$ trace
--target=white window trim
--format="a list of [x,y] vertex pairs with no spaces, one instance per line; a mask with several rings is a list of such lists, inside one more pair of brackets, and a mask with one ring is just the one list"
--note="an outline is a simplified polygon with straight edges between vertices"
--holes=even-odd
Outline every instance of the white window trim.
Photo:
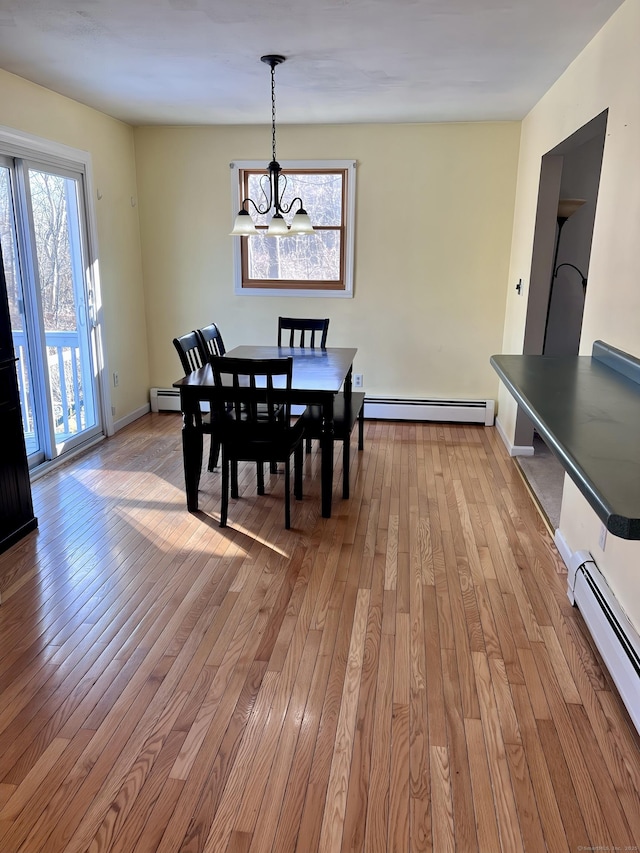
[[[300,170],[342,169],[348,172],[346,207],[346,234],[344,275],[345,279],[345,288],[341,290],[316,288],[312,289],[262,288],[242,288],[242,279],[240,238],[232,237],[233,250],[234,294],[245,296],[311,297],[353,298],[355,226],[355,194],[356,160],[279,160],[282,169],[291,171]],[[230,163],[231,181],[232,215],[229,221],[232,223],[241,205],[239,178],[239,171],[245,169],[266,169],[265,160],[240,160]]]

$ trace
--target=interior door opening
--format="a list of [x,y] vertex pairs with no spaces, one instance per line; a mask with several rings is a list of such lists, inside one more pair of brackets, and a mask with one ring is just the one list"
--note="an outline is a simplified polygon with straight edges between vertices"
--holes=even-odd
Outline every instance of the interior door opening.
[[[542,157],[523,352],[536,355],[577,355],[579,351],[583,313],[588,291],[589,264],[606,131],[607,111],[604,111]],[[565,479],[555,470],[560,464],[545,447],[526,462],[529,484],[544,508],[544,502],[554,503],[553,524],[557,516],[555,509],[562,500],[557,493]],[[542,440],[536,433],[527,415],[518,407],[514,444],[521,447],[539,447]]]

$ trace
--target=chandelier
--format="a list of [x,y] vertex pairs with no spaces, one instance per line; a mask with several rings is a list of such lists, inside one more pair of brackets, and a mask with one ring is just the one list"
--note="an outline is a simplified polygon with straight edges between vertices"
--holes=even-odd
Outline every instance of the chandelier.
[[[268,236],[285,236],[312,233],[314,229],[300,197],[295,197],[287,204],[283,202],[287,181],[276,158],[276,119],[275,96],[275,67],[285,61],[285,57],[278,55],[266,55],[261,57],[261,61],[269,65],[271,69],[272,159],[267,167],[268,175],[263,175],[260,181],[260,188],[264,197],[257,202],[248,196],[242,201],[241,208],[235,220],[231,235],[248,236],[262,233]],[[247,208],[250,204],[259,216],[274,211],[266,232],[257,229]],[[290,227],[285,220],[283,214],[289,214],[297,202],[300,206],[294,216]]]

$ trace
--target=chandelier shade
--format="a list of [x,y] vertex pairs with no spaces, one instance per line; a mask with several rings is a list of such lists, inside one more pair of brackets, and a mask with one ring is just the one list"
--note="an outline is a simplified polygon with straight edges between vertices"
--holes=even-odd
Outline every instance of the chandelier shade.
[[243,209],[241,209],[236,217],[232,234],[242,236],[248,236],[258,234],[258,231],[248,211]]
[[[295,197],[287,204],[283,201],[287,180],[276,157],[275,67],[285,61],[285,57],[278,55],[266,55],[261,57],[261,61],[269,65],[271,69],[272,140],[272,159],[267,168],[268,174],[262,177],[260,183],[263,199],[257,202],[250,197],[244,198],[235,220],[231,236],[247,236],[262,234],[271,237],[294,236],[312,233],[314,229],[309,216],[300,197]],[[273,214],[266,230],[256,228],[250,213],[251,206],[257,215]],[[289,226],[283,216],[293,212],[295,204],[299,205]]]

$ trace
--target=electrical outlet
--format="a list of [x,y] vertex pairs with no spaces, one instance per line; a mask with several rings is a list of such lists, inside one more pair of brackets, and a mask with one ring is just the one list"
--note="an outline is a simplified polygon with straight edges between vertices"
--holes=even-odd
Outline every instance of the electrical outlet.
[[119,376],[118,372],[114,371],[113,374],[113,386],[116,387],[119,385]]
[[353,377],[353,386],[357,388],[362,388],[363,386],[363,374],[354,374]]
[[607,530],[604,524],[601,524],[599,537],[598,544],[602,551],[606,550],[605,549],[607,536]]

